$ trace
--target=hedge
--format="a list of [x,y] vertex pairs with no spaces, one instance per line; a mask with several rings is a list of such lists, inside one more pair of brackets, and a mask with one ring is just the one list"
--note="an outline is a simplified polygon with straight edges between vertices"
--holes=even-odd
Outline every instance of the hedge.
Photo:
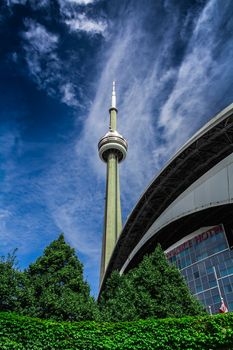
[[21,350],[71,350],[75,349],[86,350],[98,350],[103,349],[120,350],[139,349],[154,350],[158,349],[171,350],[181,349],[192,350],[233,349],[233,313],[222,315],[198,317],[189,317],[177,319],[166,319],[144,320],[133,322],[103,323],[89,322],[66,322],[58,323],[58,322],[25,317],[10,313],[0,313],[0,350]]

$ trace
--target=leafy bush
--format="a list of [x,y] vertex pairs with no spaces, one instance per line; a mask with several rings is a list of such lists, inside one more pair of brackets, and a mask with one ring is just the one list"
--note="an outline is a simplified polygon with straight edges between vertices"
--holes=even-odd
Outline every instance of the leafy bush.
[[71,350],[75,349],[82,350],[128,350],[132,349],[149,350],[176,350],[180,349],[185,350],[197,350],[232,349],[233,339],[233,313],[213,316],[188,317],[179,319],[168,319],[142,320],[134,322],[103,323],[89,322],[65,322],[59,323],[54,321],[35,319],[10,313],[0,313],[0,349],[3,350]]

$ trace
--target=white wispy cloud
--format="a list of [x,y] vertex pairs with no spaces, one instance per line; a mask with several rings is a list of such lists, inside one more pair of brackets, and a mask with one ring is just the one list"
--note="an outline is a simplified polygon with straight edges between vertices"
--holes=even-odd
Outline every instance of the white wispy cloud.
[[27,29],[23,34],[23,36],[27,42],[35,52],[43,55],[44,54],[49,54],[57,48],[58,40],[58,36],[54,34],[48,32],[45,27],[38,23],[30,19],[26,19],[25,21],[25,25]]
[[[100,237],[96,232],[102,233],[101,226],[96,223],[96,213],[100,218],[102,213],[103,193],[92,180],[92,174],[85,168],[85,164],[81,164],[75,149],[76,143],[70,139],[61,144],[50,145],[50,143],[28,142],[23,141],[21,134],[21,127],[15,123],[0,125],[0,142],[2,146],[0,150],[0,172],[2,185],[0,207],[0,237],[4,243],[1,250],[7,253],[15,248],[19,248],[19,257],[41,252],[44,247],[57,237],[60,232],[64,232],[67,241],[73,246],[86,262],[88,266],[98,263],[101,243]],[[38,153],[42,156],[37,157]],[[87,146],[83,145],[83,149]]]
[[27,177],[27,172],[20,167],[17,159],[21,157],[23,146],[21,139],[18,124],[12,121],[0,125],[0,142],[2,146],[0,150],[1,166],[0,164],[1,183],[2,185],[0,207],[0,236],[2,243],[2,252],[6,254],[16,248],[19,248],[21,254],[33,251],[33,246],[38,239],[35,234],[36,228],[40,219],[28,211],[27,215],[23,214],[24,209],[20,200],[23,194],[25,209],[28,202],[30,205],[34,205],[39,198],[38,193],[36,196],[36,191],[31,191],[31,186],[28,182],[24,188]]
[[[78,254],[82,253],[82,260],[86,261],[89,268],[98,261],[100,250],[98,239],[94,234],[93,218],[90,211],[91,204],[99,200],[94,188],[87,196],[82,189],[81,179],[84,175],[84,169],[79,169],[76,158],[74,145],[67,142],[66,146],[58,144],[53,147],[49,144],[23,141],[20,134],[20,127],[16,124],[0,126],[0,142],[2,146],[0,150],[1,163],[0,167],[1,181],[2,185],[0,207],[0,225],[1,253],[6,254],[18,247],[17,255],[20,261],[28,259],[30,263],[34,256],[40,255],[47,244],[56,239],[59,233],[64,232],[66,240],[77,250]],[[34,156],[43,153],[43,160]],[[85,219],[89,216],[89,220]]]
[[28,0],[6,0],[6,4],[9,6],[16,5],[16,4],[20,4],[25,5],[27,1]]
[[76,13],[77,6],[81,6],[84,7],[88,5],[97,3],[100,0],[58,0],[58,2],[60,5],[62,11],[65,15],[69,16],[74,14],[75,11]]
[[49,32],[43,25],[31,19],[25,19],[25,25],[26,29],[22,34],[24,51],[29,73],[38,86],[38,88],[46,90],[49,95],[56,97],[60,97],[61,101],[72,107],[80,106],[74,84],[70,81],[66,81],[71,78],[64,74],[64,68],[63,70],[64,63],[60,58],[57,51],[59,42],[59,37],[57,34]]
[[22,33],[23,43],[23,47],[25,54],[25,58],[28,66],[29,72],[40,88],[45,88],[48,86],[51,94],[53,91],[52,84],[60,74],[60,64],[59,59],[56,53],[59,37],[55,34],[51,33],[47,31],[45,27],[37,22],[31,19],[26,19],[25,24],[26,30]]
[[107,26],[105,22],[100,20],[95,20],[88,18],[87,17],[85,14],[81,13],[76,16],[76,18],[67,20],[65,20],[65,22],[72,31],[83,31],[88,33],[95,34],[99,33],[103,34],[106,29]]
[[44,8],[48,7],[51,3],[51,1],[49,0],[39,0],[41,1],[34,0],[30,0],[28,1],[33,10],[43,9]]
[[76,92],[75,92],[73,84],[72,84],[69,82],[62,85],[61,84],[60,90],[62,94],[62,98],[61,96],[62,102],[63,102],[69,106],[71,106],[75,107],[80,106],[80,105],[77,100]]
[[[98,222],[96,226],[96,214],[101,216],[101,204],[103,201],[103,194],[97,186],[92,180],[92,175],[77,156],[74,142],[70,142],[61,148],[58,148],[58,154],[53,156],[53,162],[47,170],[46,174],[40,180],[40,187],[43,188],[43,194],[44,200],[52,218],[61,231],[65,233],[66,238],[71,242],[74,247],[91,261],[98,261],[100,254],[100,238],[96,231],[98,228]],[[86,145],[82,144],[82,149],[85,149]]]
[[78,5],[85,5],[92,4],[98,1],[99,0],[67,0],[68,2],[77,4]]
[[[77,63],[79,60],[79,53],[78,49],[74,50],[70,58],[68,55],[65,63],[63,53],[59,52],[61,41],[58,33],[49,31],[46,26],[31,18],[27,18],[23,21],[25,30],[20,34],[23,40],[22,44],[28,69],[32,79],[36,82],[39,89],[46,90],[49,95],[60,99],[64,103],[72,107],[83,107],[80,101],[80,96],[84,96],[79,83],[74,77],[79,75],[79,68],[77,68],[72,81],[67,67],[75,55]],[[60,10],[60,14],[56,18],[57,22],[64,23],[68,27],[71,32],[80,32],[88,35],[90,40],[96,34],[104,35],[107,27],[106,21],[98,17],[98,12],[87,10],[86,7],[90,4],[94,5],[99,0],[57,0]],[[10,15],[14,15],[14,5],[19,4],[24,5],[35,11],[47,8],[49,13],[46,19],[47,24],[52,18],[52,11],[51,2],[48,0],[35,1],[37,0],[4,0],[10,11]],[[12,58],[17,57],[16,54]]]
[[221,29],[221,22],[226,16],[227,9],[222,8],[220,12],[219,2],[214,0],[210,0],[206,5],[196,22],[192,35],[190,38],[186,54],[181,64],[178,69],[177,80],[168,98],[162,107],[158,120],[158,125],[163,131],[162,136],[163,144],[158,146],[153,152],[156,163],[161,164],[191,135],[206,120],[212,116],[211,113],[216,112],[224,106],[218,100],[218,89],[222,86],[228,86],[230,76],[232,76],[231,69],[231,61],[233,57],[233,50],[232,41],[225,42],[223,50],[221,54],[216,54],[216,49],[219,44],[219,33]]
[[[90,16],[90,11],[86,11],[86,6],[90,4],[94,4],[98,2],[98,0],[59,0],[61,14],[64,21],[70,30],[74,32],[83,32],[90,35],[97,34],[104,35],[107,28],[107,22],[103,19],[98,16],[98,12],[92,10],[92,16]],[[83,5],[81,11],[80,10],[79,5]]]

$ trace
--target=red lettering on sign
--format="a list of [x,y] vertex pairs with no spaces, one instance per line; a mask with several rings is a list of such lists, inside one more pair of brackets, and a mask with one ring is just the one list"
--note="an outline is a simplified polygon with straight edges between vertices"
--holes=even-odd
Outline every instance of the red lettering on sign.
[[216,226],[210,230],[204,232],[196,236],[192,239],[185,242],[168,253],[165,255],[169,258],[170,258],[177,255],[186,249],[187,249],[193,246],[193,243],[198,244],[207,239],[219,233],[220,232],[222,232],[222,226],[220,225],[218,226]]

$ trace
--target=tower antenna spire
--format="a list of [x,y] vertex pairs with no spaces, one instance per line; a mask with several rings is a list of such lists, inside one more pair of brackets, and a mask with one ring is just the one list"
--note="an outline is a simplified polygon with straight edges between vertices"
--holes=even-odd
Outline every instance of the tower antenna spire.
[[106,185],[105,210],[104,221],[104,228],[102,246],[101,270],[100,273],[100,284],[101,284],[113,251],[122,229],[122,217],[120,199],[120,189],[119,168],[119,164],[126,158],[128,146],[126,139],[117,132],[117,115],[116,100],[115,81],[113,81],[112,88],[112,95],[111,106],[109,111],[110,115],[110,123],[109,130],[100,140],[98,144],[99,155],[102,161],[106,163],[107,168]]
[[113,81],[112,88],[112,103],[111,108],[116,108],[116,94],[115,85],[115,81]]

